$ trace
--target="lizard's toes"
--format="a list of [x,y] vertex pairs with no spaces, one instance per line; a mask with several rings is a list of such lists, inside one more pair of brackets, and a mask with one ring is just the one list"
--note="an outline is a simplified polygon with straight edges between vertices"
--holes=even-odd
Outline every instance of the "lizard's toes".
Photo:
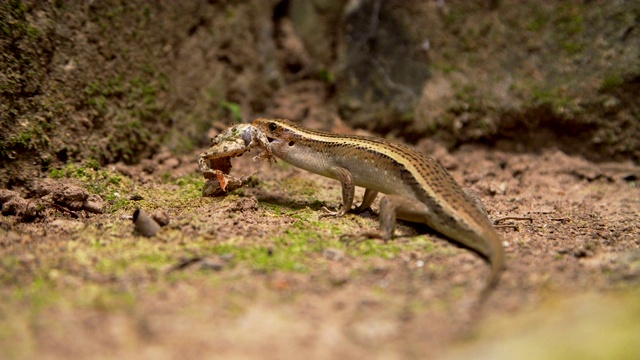
[[339,217],[344,215],[345,213],[346,212],[342,209],[331,210],[326,207],[321,208],[324,212],[324,214],[320,214],[319,217],[319,219],[326,217]]

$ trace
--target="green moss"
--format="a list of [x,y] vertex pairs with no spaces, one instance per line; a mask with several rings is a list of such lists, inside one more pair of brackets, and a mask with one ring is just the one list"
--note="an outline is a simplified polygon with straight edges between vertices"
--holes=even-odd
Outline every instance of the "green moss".
[[110,170],[103,170],[96,160],[90,159],[82,164],[69,164],[60,169],[51,169],[50,176],[55,179],[66,178],[78,179],[81,183],[90,193],[99,195],[106,200],[109,205],[107,209],[108,212],[115,212],[130,204],[130,201],[118,194],[121,192],[125,192],[133,186],[130,180]]
[[392,259],[396,257],[400,252],[400,247],[395,243],[385,243],[375,239],[359,241],[355,244],[349,247],[349,253],[354,256],[363,256],[376,257],[388,259]]
[[440,71],[445,74],[450,74],[456,70],[455,66],[452,63],[448,62],[436,62],[432,64],[432,67],[436,70]]
[[123,160],[128,163],[133,163],[143,154],[147,153],[155,145],[154,129],[158,129],[162,124],[169,121],[163,105],[158,100],[158,94],[167,88],[168,79],[165,75],[156,71],[149,65],[141,65],[140,71],[133,77],[121,74],[97,81],[90,82],[85,87],[85,103],[87,107],[95,111],[90,113],[92,117],[97,118],[109,117],[109,121],[113,126],[107,144],[107,151],[103,154],[101,149],[93,156],[110,161]]
[[[86,160],[84,164],[87,168],[93,169],[95,171],[99,170],[101,167],[98,161],[90,158],[91,159]],[[117,178],[113,178],[114,181],[117,181],[116,184],[119,183],[120,179],[118,176]]]
[[572,116],[581,113],[583,110],[573,97],[568,95],[566,90],[558,87],[535,86],[532,87],[528,106],[535,107],[548,107],[552,110],[554,114],[560,114],[564,116]]
[[309,268],[308,264],[322,252],[325,246],[326,242],[319,239],[315,231],[306,229],[302,231],[299,227],[295,229],[289,229],[281,236],[274,238],[270,247],[249,247],[241,249],[236,255],[238,259],[246,261],[249,266],[256,270],[271,272],[275,270],[301,272],[306,272]]
[[243,118],[240,105],[234,102],[222,101],[220,104],[221,107],[229,112],[233,118],[236,124],[237,123],[241,123]]
[[236,13],[232,7],[226,7],[225,14],[226,20],[231,21],[236,17]]
[[231,266],[246,266],[254,270],[262,272],[271,272],[277,270],[282,271],[305,272],[308,270],[307,262],[311,259],[318,248],[313,242],[309,242],[309,237],[310,233],[302,233],[297,231],[293,231],[283,236],[273,239],[270,246],[256,245],[242,238],[233,238],[221,243],[214,243],[196,240],[191,246],[197,246],[204,255],[231,255],[232,261]]
[[128,260],[120,259],[115,259],[107,257],[100,259],[94,268],[97,272],[105,274],[111,274],[115,276],[121,276],[126,273],[127,268],[129,264]]
[[107,18],[108,18],[113,21],[114,19],[115,18],[124,13],[124,8],[125,7],[117,6],[109,9],[106,14]]
[[283,180],[281,185],[283,189],[286,189],[287,193],[293,195],[298,195],[306,197],[311,197],[315,195],[317,191],[317,185],[314,181],[295,177],[290,177]]
[[618,74],[613,74],[606,76],[602,81],[600,85],[599,90],[603,92],[607,92],[619,87],[624,84],[624,80],[622,76]]
[[199,172],[195,172],[188,175],[174,179],[170,178],[166,180],[167,183],[174,184],[179,186],[179,190],[176,192],[176,196],[183,200],[202,199],[202,190],[206,182],[206,181]]
[[304,257],[301,252],[305,248],[305,244],[294,244],[289,247],[285,247],[279,246],[274,249],[266,248],[255,248],[248,251],[242,251],[240,259],[247,260],[248,264],[254,269],[260,271],[271,272],[275,270],[287,271],[306,272],[308,269],[304,262]]
[[[346,243],[339,240],[341,235],[351,228],[351,224],[337,224],[331,221],[312,221],[301,219],[296,221],[281,235],[270,240],[268,246],[261,245],[257,246],[247,239],[239,238],[234,238],[222,243],[194,243],[209,254],[232,254],[234,265],[247,266],[252,269],[263,272],[282,271],[306,272],[324,262],[323,253],[325,249],[330,248],[340,249],[352,256],[360,258],[372,258],[393,259],[403,252],[412,251],[431,252],[436,250],[432,242],[423,237],[417,237],[409,241],[399,241],[383,242],[379,240],[363,240]],[[300,216],[303,218],[318,215],[314,210]]]
[[13,300],[19,302],[25,302],[29,304],[30,311],[33,313],[37,313],[46,307],[56,302],[60,297],[58,292],[56,291],[54,282],[53,282],[45,276],[39,276],[25,286],[15,288],[13,295]]
[[125,88],[124,86],[123,75],[120,74],[107,79],[103,82],[90,82],[85,88],[85,94],[89,96],[97,95],[101,95],[109,97],[116,96],[124,95]]
[[540,10],[540,6],[533,6],[528,8],[530,15],[531,13],[530,19],[526,27],[530,31],[538,33],[545,29],[549,23],[549,14],[545,12]]
[[570,41],[566,41],[561,44],[565,51],[570,54],[576,54],[580,53],[585,49],[585,45],[583,43],[579,42]]
[[581,37],[584,31],[584,18],[583,14],[584,8],[582,5],[567,2],[559,4],[556,10],[555,29],[554,33],[557,42],[568,54],[573,55],[582,52],[586,47]]
[[285,210],[281,205],[267,202],[260,202],[260,207],[266,211],[268,213],[272,215],[284,215],[285,211]]
[[21,0],[11,0],[0,3],[0,8],[3,18],[0,22],[0,33],[4,36],[13,38],[18,37],[27,32],[28,23],[26,20],[26,6]]
[[320,79],[329,84],[333,84],[335,81],[335,76],[329,69],[323,68],[323,69],[319,71],[318,76]]
[[145,5],[143,8],[143,14],[145,18],[147,20],[151,18],[153,14],[153,10],[152,9],[149,5]]
[[559,94],[556,89],[545,89],[534,87],[532,90],[532,102],[539,104],[548,104],[553,103]]
[[117,76],[110,78],[103,82],[91,82],[87,84],[84,91],[87,97],[86,104],[97,110],[99,114],[104,115],[107,113],[109,102],[110,104],[109,98],[122,96],[125,90],[123,82],[122,75],[117,75]]
[[125,309],[131,309],[136,305],[137,301],[135,294],[129,291],[124,291],[92,284],[90,284],[79,290],[74,302],[78,303],[79,306],[105,311],[111,311]]
[[138,258],[141,261],[147,264],[155,266],[163,266],[172,263],[174,259],[170,255],[165,253],[152,252],[150,253],[141,254]]
[[156,99],[157,91],[156,87],[149,83],[145,81],[139,76],[129,81],[129,83],[131,90],[130,96],[137,100],[141,100],[145,104],[150,106],[155,105]]
[[35,122],[31,121],[26,129],[8,136],[7,138],[0,140],[0,157],[4,160],[12,159],[16,153],[22,153],[26,151],[30,151],[47,147],[49,145],[50,141],[43,128],[42,122]]
[[583,14],[584,8],[581,4],[565,2],[559,4],[556,10],[558,16],[556,20],[558,29],[568,36],[581,35],[584,31],[584,18]]
[[415,118],[415,114],[414,111],[411,110],[403,112],[400,116],[400,120],[404,123],[413,123]]
[[28,25],[26,31],[27,36],[30,40],[35,41],[39,40],[42,36],[42,32],[37,28],[30,25]]

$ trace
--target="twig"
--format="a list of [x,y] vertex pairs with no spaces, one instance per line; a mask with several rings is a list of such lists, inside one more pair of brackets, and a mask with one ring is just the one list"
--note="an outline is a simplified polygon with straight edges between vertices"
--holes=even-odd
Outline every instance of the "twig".
[[555,221],[559,221],[564,223],[571,222],[571,219],[569,218],[550,218],[550,220]]
[[509,216],[505,216],[507,217],[498,218],[493,220],[493,224],[495,225],[500,222],[507,220],[526,221],[533,222],[533,219],[530,217],[525,217]]
[[75,218],[79,218],[79,215],[76,213],[64,207],[54,203],[52,203],[52,206],[58,210],[65,213],[69,214],[73,217]]

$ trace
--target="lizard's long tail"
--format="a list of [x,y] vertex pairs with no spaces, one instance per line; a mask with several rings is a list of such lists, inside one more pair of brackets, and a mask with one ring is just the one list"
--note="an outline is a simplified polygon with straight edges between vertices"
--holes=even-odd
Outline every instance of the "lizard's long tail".
[[482,291],[480,301],[482,303],[486,300],[488,296],[495,288],[499,282],[501,274],[505,267],[505,255],[502,240],[498,234],[493,228],[489,233],[485,234],[487,240],[489,249],[488,260],[490,264],[490,274]]

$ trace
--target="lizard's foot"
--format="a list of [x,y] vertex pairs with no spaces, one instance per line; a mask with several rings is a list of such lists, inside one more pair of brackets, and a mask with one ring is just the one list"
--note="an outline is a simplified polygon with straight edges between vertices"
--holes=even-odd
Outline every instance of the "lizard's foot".
[[326,217],[340,217],[344,215],[346,213],[342,207],[339,207],[339,208],[335,210],[331,210],[326,207],[321,208],[324,212],[324,214],[319,214],[319,219]]
[[253,157],[253,161],[257,161],[268,160],[270,165],[271,164],[276,163],[276,159],[275,157],[269,149],[265,149],[265,150],[260,152],[260,153]]

